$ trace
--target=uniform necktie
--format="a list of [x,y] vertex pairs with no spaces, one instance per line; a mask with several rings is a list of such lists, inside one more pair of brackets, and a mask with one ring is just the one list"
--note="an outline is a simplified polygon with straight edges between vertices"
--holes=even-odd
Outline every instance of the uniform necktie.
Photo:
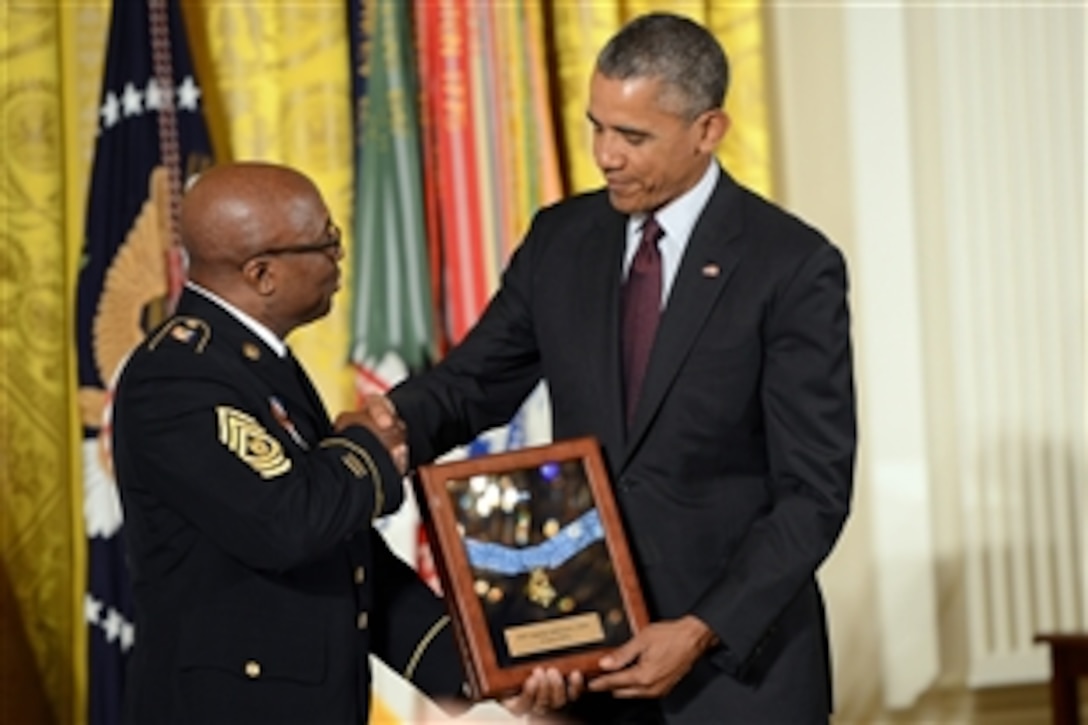
[[662,282],[662,264],[658,243],[664,233],[654,217],[650,216],[643,224],[640,244],[632,261],[623,291],[622,314],[622,345],[626,416],[628,424],[633,420],[660,315]]

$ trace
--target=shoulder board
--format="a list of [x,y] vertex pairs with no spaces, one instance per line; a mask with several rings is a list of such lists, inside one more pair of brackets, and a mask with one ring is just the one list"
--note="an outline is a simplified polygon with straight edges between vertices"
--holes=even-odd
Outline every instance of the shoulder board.
[[147,349],[152,352],[165,341],[171,340],[178,344],[190,347],[195,353],[199,354],[203,352],[211,338],[211,328],[204,320],[194,317],[180,316],[172,319],[163,325],[147,342]]

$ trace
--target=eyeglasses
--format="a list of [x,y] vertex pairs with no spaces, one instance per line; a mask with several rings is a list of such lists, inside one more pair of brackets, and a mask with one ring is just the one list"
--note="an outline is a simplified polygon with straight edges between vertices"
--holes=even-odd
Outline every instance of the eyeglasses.
[[342,254],[342,234],[340,228],[330,220],[327,224],[326,229],[319,241],[311,243],[300,244],[264,250],[255,256],[266,255],[303,254],[316,252],[331,253],[338,260]]

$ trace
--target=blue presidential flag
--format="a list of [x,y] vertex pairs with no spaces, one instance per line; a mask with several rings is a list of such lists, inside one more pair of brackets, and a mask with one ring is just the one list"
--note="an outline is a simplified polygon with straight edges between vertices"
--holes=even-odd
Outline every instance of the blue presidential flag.
[[78,282],[77,315],[78,369],[83,436],[82,451],[88,572],[85,607],[88,630],[88,722],[93,725],[119,722],[126,655],[140,634],[133,627],[128,574],[125,567],[121,507],[112,471],[109,444],[111,391],[121,366],[148,329],[166,316],[182,275],[175,235],[177,202],[184,177],[210,163],[211,149],[201,110],[201,90],[194,73],[178,3],[167,0],[116,0],[113,4],[85,226],[85,237]]

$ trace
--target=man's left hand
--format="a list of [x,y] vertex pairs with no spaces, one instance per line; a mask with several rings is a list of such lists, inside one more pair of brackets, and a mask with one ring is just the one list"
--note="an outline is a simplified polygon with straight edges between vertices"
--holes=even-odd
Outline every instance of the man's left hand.
[[654,623],[642,630],[629,641],[601,659],[600,664],[605,673],[590,680],[588,687],[591,691],[611,691],[616,698],[657,698],[666,695],[692,667],[699,656],[717,642],[717,637],[701,619],[689,615],[680,619]]

